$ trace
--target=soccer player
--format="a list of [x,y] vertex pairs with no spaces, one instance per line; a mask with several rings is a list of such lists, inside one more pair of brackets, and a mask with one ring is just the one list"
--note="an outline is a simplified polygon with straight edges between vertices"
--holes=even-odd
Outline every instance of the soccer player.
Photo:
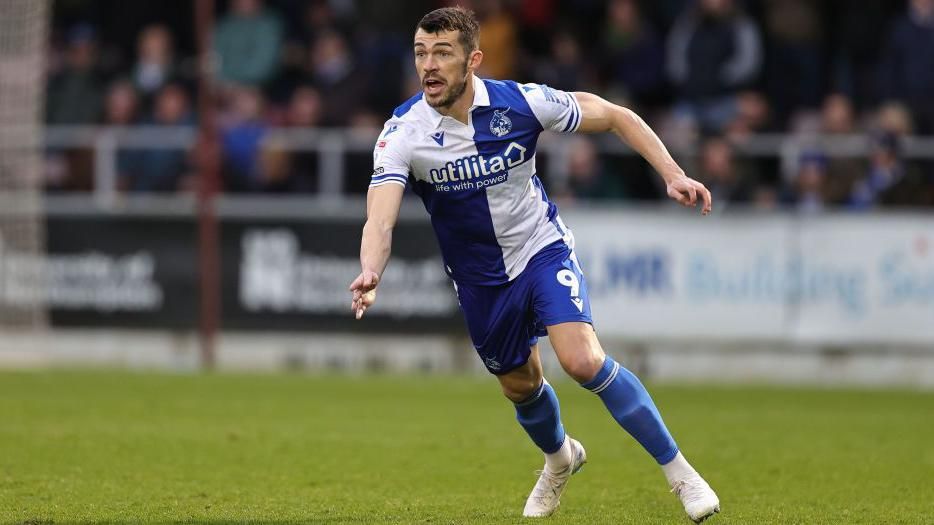
[[536,140],[541,132],[613,132],[649,161],[666,182],[668,196],[685,206],[701,205],[701,214],[711,212],[711,195],[703,185],[686,176],[651,129],[635,113],[587,92],[567,93],[543,85],[481,79],[474,75],[482,60],[478,24],[472,12],[459,8],[440,8],[422,17],[414,36],[414,59],[423,90],[397,108],[386,123],[374,150],[374,168],[367,198],[367,218],[361,238],[361,274],[351,283],[352,309],[358,319],[375,303],[377,287],[390,255],[392,233],[407,185],[422,198],[439,242],[446,270],[454,284],[472,341],[486,368],[498,378],[505,396],[514,403],[518,421],[545,456],[544,468],[526,503],[523,515],[542,518],[554,512],[569,479],[587,461],[584,447],[565,433],[556,394],[544,377],[536,340],[547,333],[562,368],[583,387],[599,396],[615,420],[655,458],[690,518],[698,523],[720,510],[717,495],[681,454],[644,385],[632,373],[604,353],[593,329],[586,283],[574,252],[573,236],[544,192],[535,167]]

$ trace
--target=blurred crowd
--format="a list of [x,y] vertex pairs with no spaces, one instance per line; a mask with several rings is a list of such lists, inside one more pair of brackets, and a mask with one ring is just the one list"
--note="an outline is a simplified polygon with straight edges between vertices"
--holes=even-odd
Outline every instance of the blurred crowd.
[[[455,3],[475,10],[481,22],[481,48],[486,51],[480,76],[544,83],[560,89],[591,91],[638,111],[675,149],[696,153],[680,159],[691,174],[709,185],[719,203],[817,210],[830,206],[862,210],[881,205],[934,206],[934,169],[930,160],[904,158],[905,136],[934,136],[934,0],[885,1],[797,0],[484,0],[389,2],[370,0],[221,0],[212,43],[216,55],[218,124],[220,129],[223,190],[233,192],[318,192],[318,154],[290,150],[272,138],[273,129],[347,127],[374,135],[395,106],[420,89],[412,64],[410,40],[419,17],[432,8]],[[103,0],[55,0],[45,120],[50,124],[194,126],[198,118],[193,104],[198,86],[192,6],[170,2]],[[593,137],[576,136],[566,158],[566,179],[545,181],[552,193],[568,204],[578,200],[656,200],[665,196],[638,158],[601,153]],[[197,160],[187,151],[160,148],[120,150],[117,160],[118,184],[124,192],[183,191],[193,188]],[[50,192],[93,189],[93,152],[66,149],[47,152],[46,182]],[[783,133],[801,137],[800,146],[779,156],[739,155],[749,138],[764,133]],[[840,156],[824,145],[828,137],[866,136],[871,147],[859,156]],[[348,174],[348,191],[365,191],[369,170]],[[368,163],[366,154],[345,164],[355,169]]]

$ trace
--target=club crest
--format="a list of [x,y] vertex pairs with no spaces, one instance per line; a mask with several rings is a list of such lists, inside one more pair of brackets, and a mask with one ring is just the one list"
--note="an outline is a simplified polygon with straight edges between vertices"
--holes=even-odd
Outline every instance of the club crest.
[[497,137],[501,137],[507,135],[512,129],[512,121],[506,114],[511,108],[507,108],[501,111],[495,110],[492,118],[490,122],[490,132]]

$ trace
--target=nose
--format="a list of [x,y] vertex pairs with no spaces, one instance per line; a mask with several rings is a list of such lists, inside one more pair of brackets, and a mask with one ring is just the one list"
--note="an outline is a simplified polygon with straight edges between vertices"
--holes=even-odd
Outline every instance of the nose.
[[423,70],[427,73],[433,72],[438,70],[438,67],[433,57],[429,54],[425,59],[422,65]]

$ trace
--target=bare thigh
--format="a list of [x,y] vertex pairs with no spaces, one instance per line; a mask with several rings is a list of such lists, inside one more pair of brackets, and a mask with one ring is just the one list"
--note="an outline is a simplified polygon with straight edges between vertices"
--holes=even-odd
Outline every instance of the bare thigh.
[[579,383],[584,383],[591,380],[604,364],[605,355],[591,324],[583,322],[566,322],[547,327],[549,338],[558,359],[564,371]]

